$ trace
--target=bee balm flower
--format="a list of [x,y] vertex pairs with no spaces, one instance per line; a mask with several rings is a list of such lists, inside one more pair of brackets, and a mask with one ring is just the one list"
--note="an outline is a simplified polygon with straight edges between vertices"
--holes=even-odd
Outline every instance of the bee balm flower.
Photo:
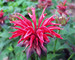
[[[14,27],[12,28],[17,29],[15,32],[10,32],[13,34],[11,38],[10,36],[10,39],[13,38],[20,36],[21,36],[20,41],[19,39],[18,44],[20,44],[20,46],[26,46],[24,47],[28,49],[26,51],[27,55],[27,59],[34,51],[40,56],[43,50],[44,53],[47,53],[47,51],[44,45],[45,44],[49,43],[50,42],[50,38],[49,40],[48,36],[51,37],[55,36],[61,39],[63,38],[60,36],[60,35],[53,31],[54,30],[59,30],[62,28],[56,26],[61,24],[52,23],[52,21],[56,20],[54,18],[54,16],[52,16],[44,20],[44,22],[43,19],[45,18],[46,14],[44,14],[44,12],[46,8],[46,6],[43,11],[41,16],[40,17],[38,21],[38,27],[36,23],[35,8],[31,8],[32,12],[32,16],[30,13],[28,13],[33,22],[33,26],[32,23],[32,22],[25,17],[19,13],[16,13],[18,14],[14,16],[19,20],[11,21],[9,22],[14,24]],[[17,16],[18,15],[22,16],[23,20]],[[20,26],[21,27],[16,27],[16,26]],[[43,22],[42,24],[42,20]],[[51,25],[53,26],[50,26]]]

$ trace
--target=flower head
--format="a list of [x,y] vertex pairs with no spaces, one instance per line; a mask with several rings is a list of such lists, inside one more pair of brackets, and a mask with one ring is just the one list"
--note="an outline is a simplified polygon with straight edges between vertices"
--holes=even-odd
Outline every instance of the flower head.
[[67,7],[66,4],[66,0],[63,2],[61,2],[58,6],[57,4],[58,11],[60,14],[65,13],[63,14],[68,14],[65,12]]
[[[44,12],[46,8],[46,6],[43,11],[41,16],[40,17],[38,21],[38,27],[36,23],[35,8],[31,8],[32,12],[32,14],[28,13],[33,22],[34,25],[32,25],[32,22],[25,17],[19,13],[15,13],[18,14],[14,16],[18,19],[14,21],[11,21],[9,22],[14,24],[14,27],[12,28],[17,29],[15,32],[10,32],[13,34],[11,38],[10,36],[10,39],[13,38],[20,36],[21,36],[20,40],[18,41],[18,45],[22,47],[22,46],[26,46],[24,47],[28,49],[26,51],[27,55],[27,59],[34,51],[40,56],[42,52],[43,51],[46,55],[47,51],[44,45],[45,44],[46,44],[50,42],[50,38],[49,40],[48,36],[51,37],[55,36],[61,39],[62,39],[61,35],[60,35],[53,31],[54,30],[60,30],[61,28],[57,26],[61,24],[52,23],[52,21],[56,20],[54,19],[54,15],[48,18],[46,18],[43,22],[43,20],[47,14],[45,13],[44,15]],[[18,15],[22,16],[23,20],[17,16]],[[16,27],[16,26],[20,26],[21,27]],[[53,26],[50,26],[51,25]]]

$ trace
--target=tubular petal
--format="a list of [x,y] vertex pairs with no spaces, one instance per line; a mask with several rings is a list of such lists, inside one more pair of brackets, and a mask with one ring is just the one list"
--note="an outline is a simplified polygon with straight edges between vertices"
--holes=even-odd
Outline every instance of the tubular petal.
[[40,58],[41,52],[41,50],[39,46],[37,46],[36,51],[36,52]]
[[55,20],[53,17],[56,15],[54,15],[51,17],[46,19],[42,24],[42,26],[47,26],[47,23]]
[[51,34],[61,39],[64,39],[61,37],[62,36],[53,31],[51,31]]
[[25,17],[21,14],[19,13],[15,13],[17,14],[21,16],[22,16],[22,17],[26,23],[30,26],[32,26],[32,22]]
[[41,41],[42,42],[44,42],[43,37],[43,33],[39,28],[37,31],[37,35]]
[[50,42],[49,39],[45,33],[43,36],[45,40],[49,43]]
[[35,38],[35,36],[33,35],[31,35],[30,40],[30,49],[32,47],[33,41]]
[[42,14],[39,19],[38,26],[39,27],[42,21],[45,17],[47,14],[48,13],[44,14],[44,13],[47,6],[45,6],[45,8],[43,10]]
[[29,13],[28,13],[30,17],[31,17],[34,24],[36,30],[36,19],[35,12],[35,8],[32,8],[32,15]]

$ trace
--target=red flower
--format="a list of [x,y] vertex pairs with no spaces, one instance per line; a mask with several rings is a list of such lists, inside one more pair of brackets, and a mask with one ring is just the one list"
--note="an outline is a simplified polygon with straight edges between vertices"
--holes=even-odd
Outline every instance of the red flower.
[[57,4],[58,11],[62,16],[62,13],[67,14],[66,12],[65,12],[67,7],[66,4],[66,0],[63,2],[61,2],[58,6]]
[[7,18],[7,16],[3,17],[4,13],[2,9],[0,12],[0,25],[4,24],[4,22]]
[[[10,39],[13,38],[20,36],[21,36],[20,40],[18,42],[19,46],[25,46],[27,48],[28,47],[26,54],[27,52],[27,58],[33,53],[31,52],[35,52],[34,51],[40,56],[43,50],[46,54],[47,52],[47,51],[45,47],[44,48],[44,44],[46,44],[50,42],[49,38],[48,37],[48,36],[51,37],[55,36],[61,39],[64,39],[61,37],[62,36],[53,31],[54,30],[59,30],[62,28],[56,26],[61,24],[52,23],[52,21],[56,20],[52,17],[54,17],[54,14],[53,16],[46,19],[44,21],[42,20],[45,18],[46,14],[44,14],[44,12],[46,8],[46,6],[43,11],[41,16],[40,17],[38,21],[38,27],[36,23],[35,8],[31,8],[32,12],[32,16],[30,13],[28,13],[33,22],[34,25],[32,25],[32,22],[25,17],[19,13],[16,13],[18,14],[14,16],[19,20],[11,21],[9,22],[14,24],[14,26],[21,26],[19,27],[13,27],[14,29],[18,29],[14,32],[10,32],[13,34],[11,38],[10,36]],[[23,20],[17,16],[18,15],[22,16]],[[41,22],[43,21],[43,23]],[[50,26],[51,25],[53,26]],[[21,42],[22,41],[24,42]]]

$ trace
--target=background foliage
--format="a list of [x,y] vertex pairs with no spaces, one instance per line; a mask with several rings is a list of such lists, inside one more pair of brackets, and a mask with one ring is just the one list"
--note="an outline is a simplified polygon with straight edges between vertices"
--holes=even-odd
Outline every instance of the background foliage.
[[[66,26],[63,26],[61,27],[65,29],[63,30],[61,30],[60,33],[63,38],[63,40],[58,39],[57,41],[56,48],[56,52],[57,53],[53,54],[54,46],[55,39],[54,38],[50,38],[50,42],[47,46],[47,60],[67,60],[70,56],[72,60],[75,60],[75,54],[74,56],[75,50],[75,17],[70,16],[70,19]],[[25,60],[26,58],[26,54],[22,52],[24,49],[24,47],[19,47],[15,46],[17,45],[17,42],[20,37],[19,37],[9,40],[9,37],[13,34],[7,32],[14,31],[14,29],[12,29],[9,27],[13,25],[9,23],[9,19],[7,19],[6,21],[5,19],[5,24],[1,26],[0,27],[0,60],[5,60],[3,59],[8,60]],[[42,9],[37,8],[36,6],[38,3],[38,1],[37,0],[33,2],[29,0],[16,0],[12,2],[13,1],[7,2],[4,1],[6,0],[0,0],[0,10],[4,9],[3,10],[4,12],[4,16],[8,16],[9,18],[9,14],[12,14],[18,12],[20,13],[29,19],[30,19],[27,13],[27,7],[32,7],[32,6],[36,8],[36,13],[37,21],[38,23],[38,18],[42,12]],[[52,15],[53,15],[50,10],[56,9],[57,1],[59,0],[52,0],[53,4],[51,7],[47,8],[45,12],[47,13],[47,14],[46,18],[51,16]],[[68,3],[72,3],[72,0],[68,0]],[[73,12],[71,13],[74,13],[75,11]]]

